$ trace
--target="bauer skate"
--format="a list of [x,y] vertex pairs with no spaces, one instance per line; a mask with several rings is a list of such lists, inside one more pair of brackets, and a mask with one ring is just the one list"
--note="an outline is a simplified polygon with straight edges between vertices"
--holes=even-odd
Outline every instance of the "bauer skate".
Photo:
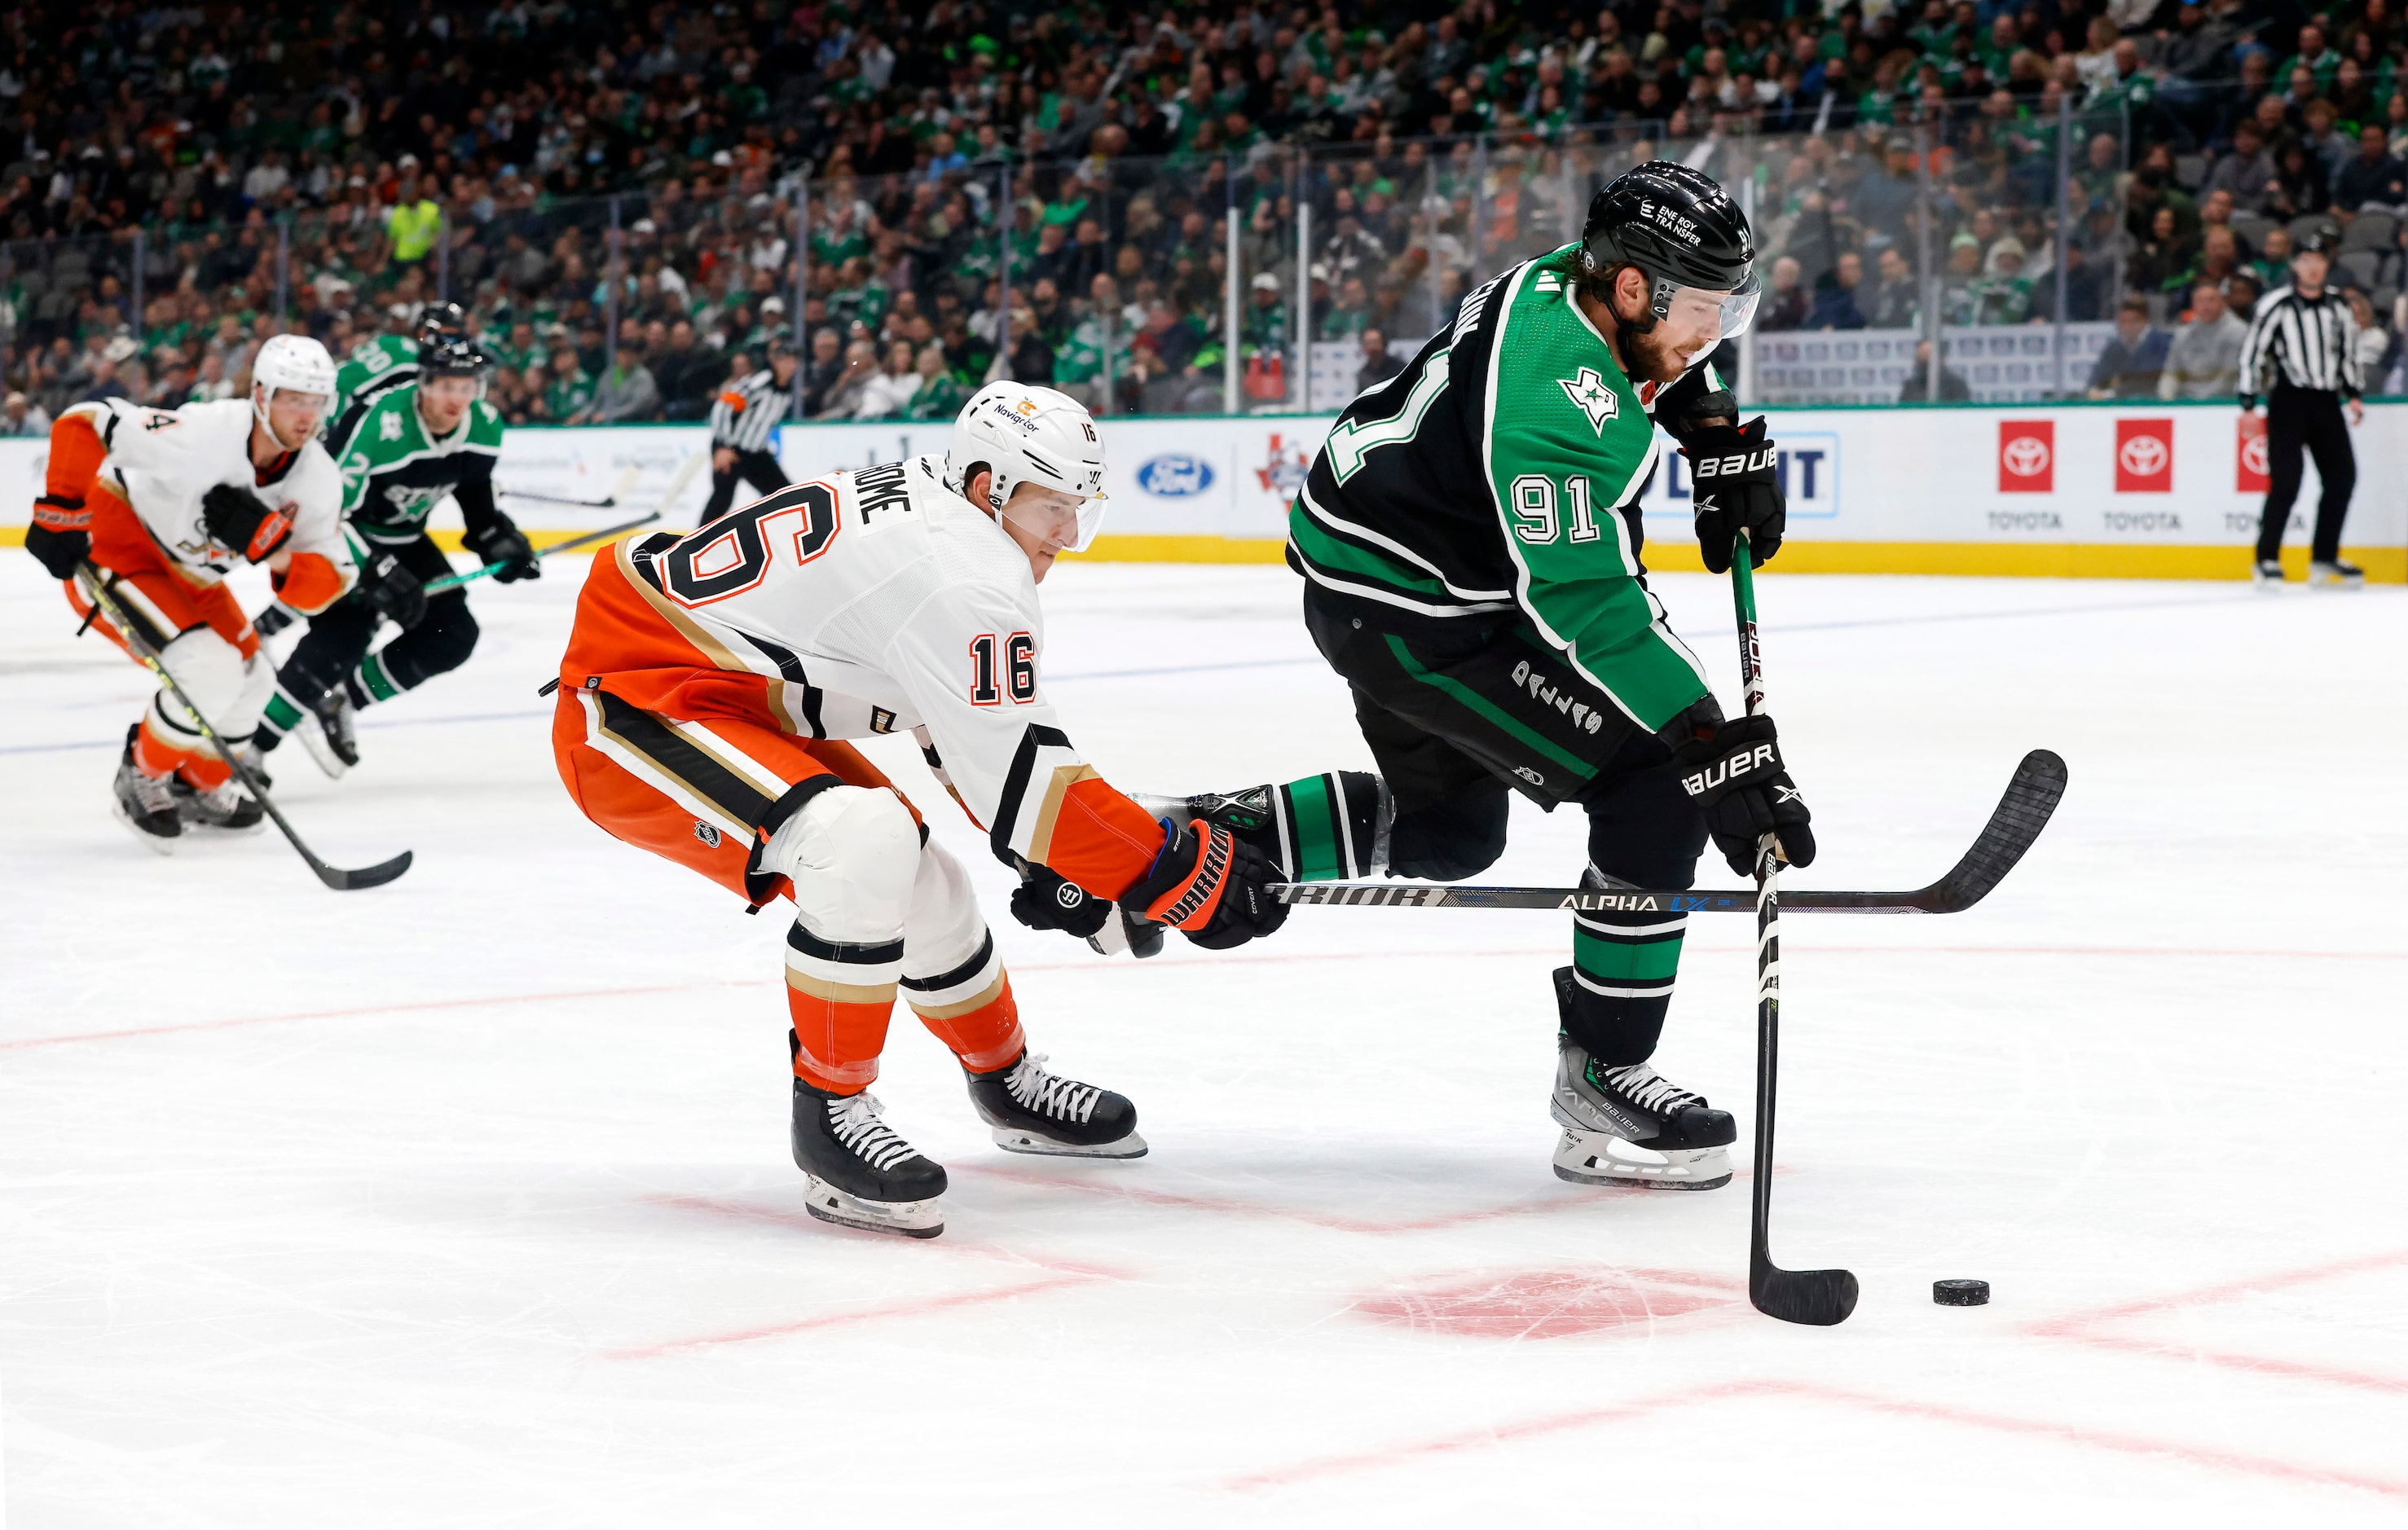
[[971,1099],[982,1119],[992,1128],[995,1142],[1008,1151],[1040,1155],[1131,1159],[1147,1153],[1147,1145],[1136,1131],[1136,1109],[1128,1099],[1113,1092],[1050,1074],[1043,1066],[1044,1057],[1024,1051],[1018,1059],[1004,1068],[985,1073],[965,1071]]
[[823,1091],[797,1078],[794,1084],[792,1138],[795,1160],[807,1178],[806,1211],[817,1220],[869,1231],[924,1238],[938,1237],[944,1230],[939,1198],[947,1187],[946,1172],[880,1120],[881,1105],[866,1092],[842,1096]]
[[[1558,1066],[1551,1099],[1551,1115],[1564,1128],[1553,1158],[1555,1176],[1570,1182],[1706,1191],[1727,1183],[1733,1173],[1727,1148],[1736,1139],[1735,1123],[1729,1113],[1712,1109],[1703,1097],[1670,1083],[1644,1063],[1617,1065],[1601,1065],[1564,1031],[1558,1031]],[[1573,970],[1566,966],[1555,974],[1560,1002],[1568,1003]]]
[[140,770],[135,760],[135,744],[139,723],[128,728],[125,745],[114,781],[113,815],[143,842],[160,854],[172,854],[183,827],[176,799],[173,777],[150,777]]
[[2308,582],[2311,590],[2355,590],[2363,588],[2365,581],[2364,570],[2359,566],[2343,560],[2311,562]]
[[184,825],[229,833],[257,831],[265,817],[261,804],[244,792],[231,779],[206,793],[175,779],[174,789],[176,808]]

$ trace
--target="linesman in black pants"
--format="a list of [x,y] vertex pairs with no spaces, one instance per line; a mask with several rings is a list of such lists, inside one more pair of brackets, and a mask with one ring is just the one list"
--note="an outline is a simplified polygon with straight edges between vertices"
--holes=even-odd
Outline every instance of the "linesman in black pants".
[[733,504],[737,480],[740,478],[763,496],[789,484],[777,457],[767,450],[772,430],[786,414],[797,363],[794,351],[781,341],[771,346],[769,365],[723,384],[710,411],[712,492],[699,523],[708,523],[727,512]]
[[2270,486],[2264,502],[2254,575],[2260,587],[2278,587],[2284,579],[2280,549],[2302,477],[2302,449],[2314,455],[2323,488],[2313,536],[2309,581],[2312,588],[2356,588],[2363,585],[2363,571],[2340,558],[2341,533],[2357,477],[2349,427],[2363,423],[2362,373],[2355,353],[2356,322],[2346,301],[2325,285],[2340,232],[2328,223],[2300,242],[2291,263],[2292,284],[2269,293],[2258,302],[2239,359],[2242,409],[2254,413],[2265,388]]

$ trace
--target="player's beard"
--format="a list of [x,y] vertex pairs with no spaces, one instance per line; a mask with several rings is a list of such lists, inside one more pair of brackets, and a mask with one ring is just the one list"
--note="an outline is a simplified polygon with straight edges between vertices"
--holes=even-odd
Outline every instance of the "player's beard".
[[1677,381],[1686,370],[1686,360],[1661,335],[1660,328],[1642,334],[1625,324],[1620,331],[1630,375],[1639,381],[1653,381],[1662,388]]

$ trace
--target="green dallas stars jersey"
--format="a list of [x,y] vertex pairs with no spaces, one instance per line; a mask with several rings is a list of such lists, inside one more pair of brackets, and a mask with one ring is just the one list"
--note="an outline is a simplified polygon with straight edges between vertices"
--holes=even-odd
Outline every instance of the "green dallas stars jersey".
[[345,488],[344,513],[352,531],[370,544],[393,545],[413,541],[423,534],[428,515],[447,496],[457,498],[470,536],[504,520],[494,507],[492,474],[501,448],[504,427],[499,414],[483,399],[475,400],[450,436],[431,441],[418,409],[415,385],[386,389],[364,403],[350,436],[337,459]]
[[358,346],[337,368],[336,395],[327,413],[326,437],[331,450],[338,450],[357,423],[354,415],[385,392],[416,380],[419,348],[413,338],[396,335],[381,335]]
[[1467,295],[1452,328],[1432,337],[1404,372],[1356,397],[1340,415],[1291,508],[1287,562],[1312,582],[1337,595],[1380,603],[1388,621],[1489,620],[1516,611],[1643,728],[1653,733],[1710,692],[1699,662],[1670,632],[1660,605],[1644,585],[1639,497],[1657,463],[1656,416],[1672,421],[1722,382],[1703,365],[1665,389],[1633,384],[1571,294],[1573,245],[1514,266]]

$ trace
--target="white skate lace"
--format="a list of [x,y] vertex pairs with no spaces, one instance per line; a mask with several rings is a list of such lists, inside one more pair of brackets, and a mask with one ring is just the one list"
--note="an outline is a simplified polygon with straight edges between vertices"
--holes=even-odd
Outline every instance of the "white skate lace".
[[883,1107],[872,1096],[866,1093],[828,1101],[829,1128],[838,1142],[873,1168],[883,1172],[917,1151],[909,1142],[882,1123],[878,1117]]
[[150,777],[136,767],[130,771],[132,791],[137,804],[147,813],[174,811],[175,802],[172,776]]
[[1659,1115],[1670,1114],[1672,1110],[1702,1103],[1702,1097],[1670,1083],[1643,1063],[1599,1070],[1598,1076],[1633,1100],[1643,1108]]
[[1044,1055],[1025,1053],[1005,1080],[1007,1090],[1025,1108],[1057,1119],[1086,1123],[1104,1092],[1100,1088],[1051,1075],[1043,1066]]

